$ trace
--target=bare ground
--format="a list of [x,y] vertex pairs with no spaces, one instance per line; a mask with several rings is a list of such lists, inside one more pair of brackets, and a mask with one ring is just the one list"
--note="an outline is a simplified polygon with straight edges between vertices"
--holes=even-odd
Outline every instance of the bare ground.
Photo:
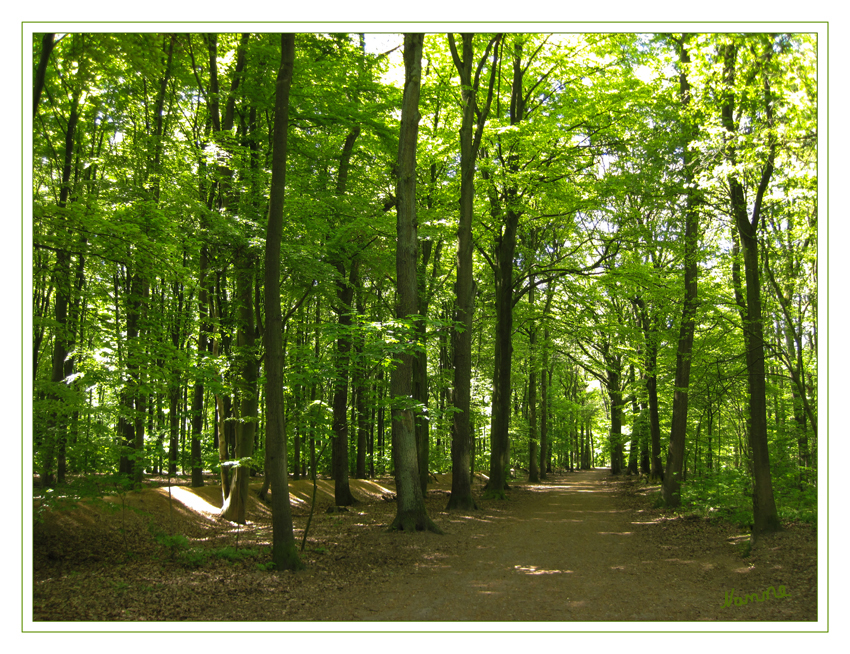
[[[554,475],[543,484],[514,484],[507,501],[479,500],[480,510],[467,513],[445,513],[451,478],[446,474],[431,486],[426,500],[431,518],[447,533],[388,534],[386,528],[396,513],[390,481],[351,481],[358,504],[341,513],[325,513],[332,505],[332,482],[323,481],[303,557],[306,571],[274,573],[259,569],[269,558],[269,509],[257,500],[251,502],[248,525],[240,528],[216,517],[222,499],[217,485],[196,489],[175,486],[171,503],[164,487],[129,494],[125,502],[135,510],[105,512],[102,505],[50,513],[34,529],[33,621],[216,621],[220,622],[289,621],[381,622],[414,621],[560,622],[611,621],[817,621],[817,533],[806,525],[787,525],[783,532],[764,539],[745,557],[745,534],[724,522],[681,518],[652,507],[653,487],[600,470]],[[186,535],[194,549],[232,547],[260,550],[256,556],[237,562],[211,557],[193,566],[183,558],[173,558],[151,535],[150,524],[165,532]],[[296,538],[300,544],[309,511],[310,481],[291,482]],[[733,594],[739,598],[783,586],[787,596],[724,606]]]

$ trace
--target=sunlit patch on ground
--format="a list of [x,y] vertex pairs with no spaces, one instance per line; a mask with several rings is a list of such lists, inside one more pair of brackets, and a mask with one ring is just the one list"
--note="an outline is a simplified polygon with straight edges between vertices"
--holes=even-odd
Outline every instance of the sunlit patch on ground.
[[536,566],[525,566],[515,565],[514,569],[525,574],[532,575],[566,574],[571,573],[574,571],[568,570],[558,570],[539,568]]
[[[217,516],[220,512],[220,508],[213,505],[187,488],[180,486],[173,486],[171,489],[171,497],[193,511],[210,516]],[[168,488],[158,488],[154,490],[167,498],[169,494]]]

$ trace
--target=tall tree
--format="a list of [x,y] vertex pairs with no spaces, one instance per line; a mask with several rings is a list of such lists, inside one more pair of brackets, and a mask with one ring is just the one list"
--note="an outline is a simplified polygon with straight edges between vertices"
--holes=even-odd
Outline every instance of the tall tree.
[[761,68],[762,106],[766,133],[767,158],[760,164],[761,170],[755,196],[749,211],[743,183],[736,170],[739,160],[737,142],[738,124],[735,118],[736,102],[736,63],[739,45],[733,40],[723,46],[723,95],[721,111],[722,122],[727,134],[725,156],[731,171],[727,178],[729,189],[730,211],[743,246],[746,290],[746,318],[744,325],[749,392],[749,442],[753,464],[754,487],[753,491],[754,539],[761,534],[778,530],[780,526],[772,488],[767,431],[764,330],[762,318],[761,289],[758,234],[761,220],[764,197],[773,174],[777,145],[774,129],[774,108],[776,101],[772,94],[768,68],[773,55],[773,39],[763,37],[762,51],[759,55]]
[[266,379],[265,388],[266,416],[266,443],[272,498],[273,524],[273,561],[277,570],[295,570],[303,567],[298,555],[293,532],[288,482],[287,445],[284,425],[282,320],[280,288],[280,267],[285,191],[289,117],[289,100],[295,57],[295,34],[281,34],[281,63],[276,83],[272,162],[272,172],[266,241],[264,286],[265,330],[264,334]]
[[[60,398],[59,386],[65,378],[65,362],[69,351],[68,314],[72,279],[71,258],[65,247],[57,250],[54,276],[56,291],[54,305],[55,333],[53,347],[51,380],[54,399],[58,405]],[[69,113],[65,122],[64,141],[61,171],[61,184],[57,206],[62,214],[66,211],[71,200],[73,163],[76,131],[80,116],[82,98],[87,84],[88,66],[85,51],[86,35],[74,35],[72,43],[74,53],[78,62],[77,73],[72,82]],[[43,440],[41,481],[42,487],[52,486],[54,482],[55,450],[62,438],[65,427],[59,412],[55,408]]]
[[[519,220],[523,212],[519,186],[514,176],[519,172],[521,166],[517,143],[508,145],[503,152],[502,143],[497,143],[499,157],[506,171],[513,178],[504,186],[501,202],[492,186],[488,187],[491,211],[501,225],[496,237],[495,285],[496,289],[496,315],[493,388],[491,418],[491,455],[487,495],[503,499],[510,459],[509,440],[513,324],[515,255]],[[527,117],[526,109],[530,96],[539,85],[542,79],[526,92],[524,88],[524,76],[537,52],[533,53],[527,62],[523,62],[524,37],[520,36],[514,42],[512,61],[513,70],[510,107],[510,126],[516,127]]]
[[428,516],[420,485],[412,397],[412,384],[413,354],[408,349],[411,345],[412,320],[417,316],[417,252],[418,246],[416,208],[416,162],[421,74],[421,59],[424,34],[406,33],[404,37],[404,53],[405,75],[397,165],[397,248],[396,253],[397,317],[399,328],[406,336],[402,340],[406,349],[397,355],[398,362],[391,373],[390,390],[393,404],[392,415],[393,455],[397,496],[397,515],[390,526],[391,530],[411,531],[424,530],[442,533]]
[[[458,230],[456,296],[454,319],[459,327],[453,332],[454,377],[452,447],[452,489],[447,506],[448,510],[467,510],[477,508],[471,489],[471,469],[470,460],[472,437],[470,425],[470,399],[472,356],[472,327],[474,310],[473,253],[472,229],[475,163],[492,100],[497,69],[498,50],[501,34],[491,38],[477,64],[474,76],[473,34],[465,33],[462,37],[462,55],[458,54],[454,35],[449,33],[448,38],[454,64],[460,77],[463,113],[459,137],[461,146],[461,191]],[[480,109],[477,98],[481,74],[492,48],[493,54],[486,100]]]
[[683,302],[676,361],[670,443],[666,470],[662,490],[663,499],[669,507],[679,506],[681,502],[682,465],[684,461],[691,364],[698,299],[697,294],[699,243],[699,193],[694,182],[696,175],[696,159],[690,145],[696,132],[691,113],[691,87],[687,76],[690,57],[688,50],[688,34],[683,34],[677,44],[679,52],[679,95],[683,119],[682,165],[685,182],[685,226],[683,248],[685,293]]

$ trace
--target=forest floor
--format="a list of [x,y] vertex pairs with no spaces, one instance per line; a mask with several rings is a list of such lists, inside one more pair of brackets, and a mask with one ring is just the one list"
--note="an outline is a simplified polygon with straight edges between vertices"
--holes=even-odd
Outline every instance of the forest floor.
[[[253,495],[247,525],[240,528],[216,516],[222,493],[212,477],[204,488],[173,487],[173,504],[165,487],[127,494],[122,512],[120,498],[110,497],[111,512],[101,503],[46,513],[34,524],[33,621],[356,622],[359,630],[371,622],[552,622],[551,629],[571,630],[573,622],[598,621],[817,621],[817,532],[807,525],[787,525],[781,533],[764,538],[748,553],[747,535],[733,525],[714,519],[684,517],[653,507],[658,488],[633,477],[613,477],[607,469],[551,475],[541,484],[513,483],[507,500],[480,500],[480,482],[475,483],[479,511],[445,513],[451,475],[441,475],[429,488],[426,500],[430,516],[446,534],[386,532],[396,512],[390,480],[350,481],[358,503],[344,512],[333,512],[332,482],[322,480],[303,559],[306,570],[277,574],[261,569],[270,558],[270,511]],[[311,481],[291,481],[295,533],[299,546],[309,511]],[[191,549],[175,553],[155,541],[154,532],[186,535]],[[763,601],[742,603],[745,595],[766,592],[770,586],[776,591]],[[269,627],[242,625],[232,629],[262,630]]]

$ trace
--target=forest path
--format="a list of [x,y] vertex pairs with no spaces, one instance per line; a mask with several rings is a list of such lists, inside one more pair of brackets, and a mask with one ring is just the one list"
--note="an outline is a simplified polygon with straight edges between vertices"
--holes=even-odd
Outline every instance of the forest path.
[[[817,619],[817,531],[800,524],[762,540],[746,559],[740,547],[748,537],[738,528],[723,521],[679,517],[651,506],[656,487],[602,469],[553,475],[544,483],[513,482],[507,500],[479,500],[481,510],[462,513],[445,511],[451,482],[443,475],[430,486],[426,499],[429,515],[446,533],[387,533],[397,508],[380,483],[355,481],[361,500],[344,512],[330,511],[332,498],[318,502],[303,557],[305,570],[272,574],[262,568],[270,547],[269,508],[255,499],[250,506],[251,524],[242,528],[216,517],[221,494],[214,481],[201,489],[174,487],[174,509],[160,487],[127,494],[128,512],[105,510],[101,504],[47,512],[34,531],[33,619],[37,621],[203,621],[238,626],[243,622],[300,623],[307,631],[323,630],[323,622],[349,623],[355,628],[439,629],[439,622],[454,623],[454,628],[494,630],[488,623],[540,623],[535,629],[572,631],[585,622],[651,623],[713,621],[811,621]],[[188,537],[192,549],[168,555],[152,535],[151,527]],[[300,543],[309,515],[309,505],[299,498],[293,509],[296,537]],[[233,550],[237,546],[251,555],[241,564],[212,554],[216,547]],[[742,605],[745,594],[763,593],[771,586],[788,594]],[[734,589],[737,605],[723,606]]]
[[[652,525],[655,530],[666,529],[661,522],[630,507],[616,496],[617,487],[608,470],[600,469],[555,478],[548,482],[523,486],[523,497],[505,502],[498,509],[460,515],[446,514],[450,523],[468,522],[481,527],[480,533],[473,526],[469,548],[454,554],[430,556],[396,574],[364,595],[352,588],[343,590],[335,599],[332,619],[364,621],[667,621],[799,619],[790,612],[801,609],[787,597],[744,606],[723,606],[727,593],[763,592],[768,586],[752,588],[751,565],[726,541],[697,553],[682,543],[655,544],[641,525]],[[418,534],[398,537],[437,539],[441,536]],[[770,585],[783,583],[776,576]]]

